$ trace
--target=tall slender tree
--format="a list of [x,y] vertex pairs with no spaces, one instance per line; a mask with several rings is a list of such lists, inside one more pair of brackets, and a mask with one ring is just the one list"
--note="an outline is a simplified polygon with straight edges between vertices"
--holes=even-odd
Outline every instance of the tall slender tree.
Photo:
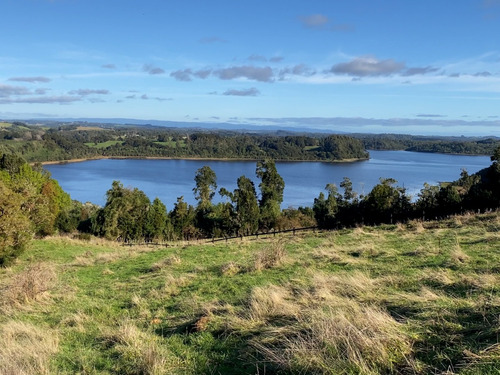
[[260,224],[261,228],[269,230],[275,227],[281,213],[281,209],[280,206],[283,200],[283,195],[285,184],[284,180],[277,171],[274,160],[267,159],[257,163],[256,173],[257,177],[261,179],[259,186],[261,193],[261,198],[259,202],[260,216]]
[[258,229],[259,215],[259,209],[255,187],[253,182],[249,178],[242,176],[237,179],[237,189],[234,191],[233,198],[236,208],[237,221],[240,234],[248,234],[253,233]]

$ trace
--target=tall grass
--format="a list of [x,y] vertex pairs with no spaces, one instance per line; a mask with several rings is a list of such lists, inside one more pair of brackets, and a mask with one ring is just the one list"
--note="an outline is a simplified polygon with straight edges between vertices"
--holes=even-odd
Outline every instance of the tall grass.
[[0,326],[0,374],[5,375],[29,375],[38,374],[42,375],[55,373],[50,369],[50,359],[58,350],[58,346],[59,340],[57,332],[53,330],[41,328],[32,324],[13,320],[10,320]]

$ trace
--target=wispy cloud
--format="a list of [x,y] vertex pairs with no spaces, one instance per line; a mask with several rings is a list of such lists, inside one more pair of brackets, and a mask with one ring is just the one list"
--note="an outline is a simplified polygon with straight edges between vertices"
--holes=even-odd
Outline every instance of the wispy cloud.
[[253,54],[246,58],[250,61],[255,61],[266,62],[267,60],[267,58],[265,56],[257,54]]
[[36,104],[34,103],[41,104],[68,104],[82,100],[82,97],[76,96],[40,96],[36,97],[31,97],[9,98],[0,98],[0,104],[12,104],[19,103]]
[[[165,101],[170,101],[174,99],[170,98],[154,97],[150,97],[146,94],[143,94],[140,98],[140,99],[144,100],[148,100]],[[135,95],[132,97],[135,98]],[[127,98],[129,98],[128,96]]]
[[151,75],[156,75],[163,74],[165,73],[164,69],[155,66],[151,64],[144,64],[143,67],[143,71],[146,72]]
[[244,66],[234,66],[225,68],[215,69],[215,70],[208,68],[195,71],[189,68],[184,69],[171,72],[169,75],[179,81],[191,81],[195,77],[204,79],[211,75],[223,80],[231,80],[243,78],[245,79],[263,82],[274,82],[273,71],[270,67],[260,67],[248,65]]
[[343,74],[351,76],[363,77],[368,76],[387,76],[396,73],[402,72],[405,67],[405,63],[396,61],[392,59],[380,60],[372,56],[360,56],[346,63],[340,63],[333,66],[330,70],[331,73],[339,74]]
[[203,44],[221,43],[225,43],[227,42],[226,40],[216,36],[210,36],[199,39],[201,40],[198,41]]
[[7,85],[0,84],[0,98],[4,97],[8,97],[14,95],[28,95],[32,92],[24,87]]
[[38,76],[34,77],[13,77],[8,79],[9,81],[26,82],[33,83],[42,82],[44,83],[49,82],[52,80],[50,78],[41,76]]
[[298,64],[292,67],[286,67],[280,70],[279,73],[280,79],[285,79],[285,77],[290,75],[301,76],[310,76],[315,75],[317,71],[305,64]]
[[349,24],[341,23],[338,24],[331,21],[327,15],[321,14],[312,14],[310,15],[298,17],[303,26],[310,29],[316,29],[332,31],[337,32],[351,32],[355,30],[354,26]]
[[109,94],[110,93],[109,90],[103,89],[80,89],[76,90],[73,90],[67,93],[71,95],[76,95],[85,96],[94,94],[105,95]]
[[329,22],[329,21],[328,17],[322,14],[311,14],[313,15],[302,16],[299,18],[301,22],[305,27],[312,28],[322,28],[326,26]]
[[439,70],[438,68],[430,67],[432,66],[428,66],[426,67],[417,67],[409,68],[403,73],[403,77],[404,76],[423,75],[424,74],[435,72]]
[[115,69],[117,68],[115,64],[104,64],[100,66],[102,67],[100,68],[111,69]]
[[193,73],[191,69],[184,69],[182,70],[178,70],[170,73],[170,76],[174,78],[179,81],[183,81],[187,82],[188,81],[192,81],[192,77]]
[[416,117],[427,118],[441,118],[446,117],[448,116],[437,114],[417,114]]
[[230,96],[256,96],[260,95],[260,91],[253,87],[252,88],[246,89],[231,89],[224,92],[223,95]]
[[490,72],[486,71],[482,72],[479,72],[474,74],[475,77],[489,77],[493,75]]
[[273,75],[273,70],[269,67],[242,66],[234,66],[213,71],[213,74],[223,80],[231,80],[241,78],[263,82],[271,82],[274,80]]

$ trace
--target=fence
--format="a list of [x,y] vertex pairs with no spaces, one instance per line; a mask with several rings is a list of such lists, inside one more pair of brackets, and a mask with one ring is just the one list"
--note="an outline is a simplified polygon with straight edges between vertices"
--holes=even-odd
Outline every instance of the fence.
[[[294,236],[298,232],[308,231],[313,230],[315,233],[319,228],[316,226],[312,226],[308,227],[295,228],[282,230],[276,230],[265,232],[259,232],[251,234],[243,235],[238,235],[220,238],[204,239],[178,240],[181,241],[187,241],[188,243],[192,241],[196,241],[198,242],[203,241],[207,243],[214,243],[223,241],[227,241],[236,239],[253,238],[257,239],[260,237],[262,238],[271,236],[275,237],[277,234],[288,233],[293,233]],[[147,241],[138,242],[132,241],[122,242],[122,246],[158,246],[167,247],[170,245],[166,242],[145,242]]]

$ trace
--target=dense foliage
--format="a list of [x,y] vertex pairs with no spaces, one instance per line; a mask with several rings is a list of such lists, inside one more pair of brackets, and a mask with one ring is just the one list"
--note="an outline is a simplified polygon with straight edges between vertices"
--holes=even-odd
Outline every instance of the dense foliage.
[[346,136],[334,135],[317,137],[293,135],[281,136],[274,135],[242,134],[234,132],[217,132],[185,131],[160,128],[137,128],[123,127],[101,128],[66,126],[56,128],[44,129],[37,126],[17,125],[0,129],[0,151],[19,154],[29,161],[52,161],[100,157],[148,157],[241,159],[260,160],[266,158],[277,160],[318,160],[333,161],[363,159],[369,158],[361,140]]
[[57,181],[51,179],[49,175],[38,167],[33,168],[17,155],[2,154],[0,158],[0,266],[8,263],[24,249],[33,235],[41,236],[51,234],[58,230],[59,219],[71,210],[72,205],[69,195],[62,190]]
[[446,137],[412,136],[406,135],[382,134],[380,135],[357,135],[356,137],[362,141],[366,149],[371,150],[401,150],[418,152],[439,153],[478,155],[491,155],[500,144],[500,139],[488,137],[484,138]]

